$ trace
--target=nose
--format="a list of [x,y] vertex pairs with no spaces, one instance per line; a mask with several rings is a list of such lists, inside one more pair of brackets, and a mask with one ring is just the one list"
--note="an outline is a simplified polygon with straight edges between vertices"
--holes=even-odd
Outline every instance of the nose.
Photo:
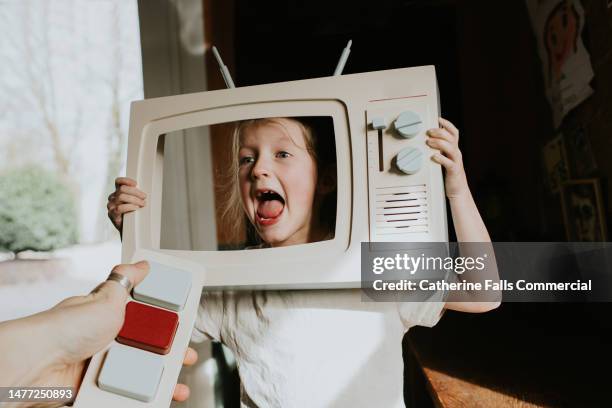
[[269,177],[271,173],[271,167],[269,162],[264,156],[259,156],[256,161],[251,170],[251,175],[253,179],[260,179],[264,177]]

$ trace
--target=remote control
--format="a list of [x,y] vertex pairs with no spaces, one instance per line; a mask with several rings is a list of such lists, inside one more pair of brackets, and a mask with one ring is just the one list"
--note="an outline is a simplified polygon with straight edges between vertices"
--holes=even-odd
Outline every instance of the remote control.
[[165,408],[170,406],[174,390],[194,326],[203,284],[203,267],[193,262],[154,251],[137,250],[131,262],[147,260],[151,268],[145,279],[134,288],[127,301],[124,325],[116,338],[109,346],[92,357],[73,406],[80,408],[136,407]]

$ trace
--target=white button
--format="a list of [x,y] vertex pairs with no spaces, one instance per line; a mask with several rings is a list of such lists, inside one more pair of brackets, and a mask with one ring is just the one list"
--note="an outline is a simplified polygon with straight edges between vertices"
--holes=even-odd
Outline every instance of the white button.
[[163,370],[163,362],[162,358],[152,353],[135,348],[121,345],[113,345],[108,352],[98,379],[98,386],[103,390],[127,397],[146,402],[152,401],[155,397],[162,374]]
[[191,288],[191,276],[189,272],[168,266],[153,262],[149,262],[150,270],[147,276],[139,285],[134,288],[134,298],[140,301],[176,311],[182,310]]

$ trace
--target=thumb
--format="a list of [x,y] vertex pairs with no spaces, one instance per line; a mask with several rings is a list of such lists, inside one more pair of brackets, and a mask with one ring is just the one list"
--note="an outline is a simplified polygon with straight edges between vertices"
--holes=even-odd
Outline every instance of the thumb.
[[[94,289],[90,295],[93,299],[105,300],[110,302],[122,308],[129,294],[125,287],[118,282],[113,280],[107,280]],[[127,277],[129,280],[132,288],[142,282],[148,273],[149,269],[149,265],[147,261],[142,261],[132,264],[121,264],[114,267],[111,272]]]

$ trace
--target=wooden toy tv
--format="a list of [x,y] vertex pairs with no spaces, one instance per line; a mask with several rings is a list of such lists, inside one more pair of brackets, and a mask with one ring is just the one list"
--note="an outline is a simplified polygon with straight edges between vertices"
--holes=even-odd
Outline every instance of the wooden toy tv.
[[[439,102],[435,70],[433,65],[237,88],[158,98],[134,102],[131,109],[127,173],[148,196],[147,207],[125,216],[123,236],[123,262],[131,262],[135,251],[142,249],[161,252],[200,264],[204,275],[202,279],[206,287],[236,289],[271,288],[277,289],[348,288],[360,286],[360,243],[364,241],[447,242],[446,208],[441,166],[429,160],[434,151],[425,144],[425,130],[438,126]],[[247,249],[219,250],[223,245],[213,242],[205,248],[190,245],[165,245],[162,199],[168,180],[164,181],[168,141],[180,131],[205,127],[225,126],[226,132],[217,132],[216,138],[231,138],[234,124],[244,120],[277,117],[327,118],[331,128],[320,137],[334,138],[337,189],[333,238],[306,244],[276,248]],[[199,211],[199,229],[212,230],[222,227],[218,216],[223,203],[219,195],[215,199],[189,203],[192,211]],[[214,180],[227,167],[187,175],[203,185],[218,185],[224,181]]]

